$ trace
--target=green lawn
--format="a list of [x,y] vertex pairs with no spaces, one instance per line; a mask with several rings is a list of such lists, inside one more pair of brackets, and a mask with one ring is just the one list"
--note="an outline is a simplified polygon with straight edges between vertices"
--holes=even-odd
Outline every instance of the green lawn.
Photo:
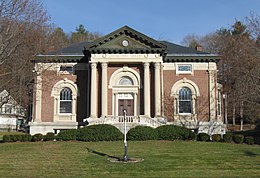
[[[119,156],[123,154],[123,142],[38,142],[16,143],[0,143],[0,177],[93,177],[97,177],[101,178],[106,177],[260,177],[260,145],[253,146],[242,144],[212,143],[207,142],[179,141],[145,141],[141,142],[128,142],[130,156],[140,158],[144,158],[144,161],[140,163],[122,164],[116,163],[110,163],[104,155]],[[89,149],[94,150],[95,153],[87,151]]]

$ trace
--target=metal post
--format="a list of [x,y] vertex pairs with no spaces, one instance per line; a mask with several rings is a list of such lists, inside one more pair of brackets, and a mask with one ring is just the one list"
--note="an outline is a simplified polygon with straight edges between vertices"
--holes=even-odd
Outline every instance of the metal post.
[[124,114],[124,158],[123,156],[124,161],[127,161],[128,160],[127,151],[127,147],[126,132],[126,111],[127,113],[126,109],[123,110]]

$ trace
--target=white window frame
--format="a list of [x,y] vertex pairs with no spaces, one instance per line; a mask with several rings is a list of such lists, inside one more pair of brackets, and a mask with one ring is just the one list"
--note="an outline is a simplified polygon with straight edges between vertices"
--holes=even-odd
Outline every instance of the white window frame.
[[[65,65],[60,65],[58,69],[58,73],[61,74],[67,74],[74,75],[75,73],[75,69],[73,64],[63,64]],[[72,71],[71,72],[67,71],[62,71],[61,68],[63,67],[71,67],[72,69]]]
[[[58,112],[60,115],[72,115],[73,111],[73,98],[72,91],[69,87],[66,87],[62,88],[62,90],[59,92],[61,93],[63,89],[67,88],[70,90],[72,97],[71,95],[71,100],[61,100],[61,96],[59,99],[59,103]],[[61,104],[61,102],[70,102],[71,104],[71,112],[61,112],[61,109],[60,111],[61,108],[60,109]]]
[[[176,74],[193,74],[193,68],[194,70],[193,64],[182,63],[178,63],[177,65],[176,63]],[[190,69],[192,70],[188,71],[184,71],[178,70],[180,69],[178,68],[182,66],[190,66]]]

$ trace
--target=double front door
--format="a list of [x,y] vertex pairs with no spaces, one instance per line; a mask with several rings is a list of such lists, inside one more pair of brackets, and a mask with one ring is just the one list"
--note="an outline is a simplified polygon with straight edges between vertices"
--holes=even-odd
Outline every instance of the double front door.
[[132,96],[132,94],[122,94],[123,96],[118,99],[118,116],[124,116],[124,110],[126,110],[126,115],[129,116],[134,116],[134,100]]

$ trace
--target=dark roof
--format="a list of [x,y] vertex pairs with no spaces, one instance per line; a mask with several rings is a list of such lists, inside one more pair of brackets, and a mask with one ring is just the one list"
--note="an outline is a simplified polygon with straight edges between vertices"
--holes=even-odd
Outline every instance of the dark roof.
[[[151,38],[127,26],[121,28],[92,42],[83,42],[66,47],[56,51],[50,52],[46,54],[37,56],[37,60],[45,62],[79,62],[84,56],[83,51],[85,54],[96,53],[159,53],[164,56],[164,62],[216,62],[221,58],[217,55],[216,55],[196,50],[192,48],[186,47],[166,41],[158,41]],[[112,48],[109,46],[102,45],[118,37],[123,36],[121,35],[125,35],[138,41],[147,47],[135,48]]]
[[84,46],[88,45],[93,42],[89,42],[85,41],[87,42],[83,42],[71,45],[67,47],[63,48],[60,49],[56,51],[49,52],[45,55],[83,55],[83,52]]
[[198,51],[192,48],[186,47],[172,43],[171,43],[167,41],[160,41],[160,43],[165,44],[163,45],[167,46],[167,48],[166,53],[169,54],[210,54],[205,52],[199,51]]

